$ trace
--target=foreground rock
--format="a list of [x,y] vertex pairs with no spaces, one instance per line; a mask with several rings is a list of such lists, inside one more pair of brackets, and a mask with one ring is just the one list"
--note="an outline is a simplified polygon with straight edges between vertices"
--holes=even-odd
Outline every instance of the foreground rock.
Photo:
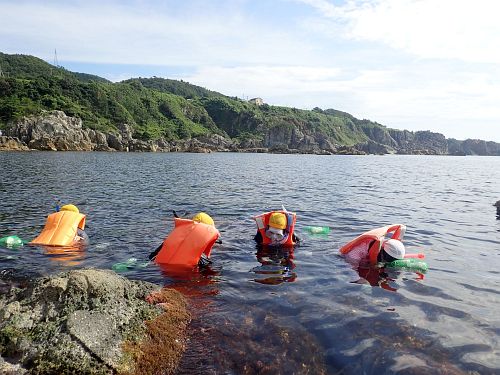
[[[130,281],[108,270],[85,269],[71,271],[54,276],[37,279],[23,289],[14,288],[0,299],[0,351],[3,358],[0,362],[0,371],[14,373],[23,373],[28,369],[30,373],[71,373],[88,374],[111,373],[152,373],[154,368],[158,368],[158,357],[162,362],[164,373],[171,373],[178,363],[184,347],[182,335],[189,320],[184,299],[177,291],[163,290],[161,300],[148,298],[157,305],[146,302],[148,294],[158,295],[159,288],[153,284],[137,281]],[[153,350],[155,355],[152,361]]]

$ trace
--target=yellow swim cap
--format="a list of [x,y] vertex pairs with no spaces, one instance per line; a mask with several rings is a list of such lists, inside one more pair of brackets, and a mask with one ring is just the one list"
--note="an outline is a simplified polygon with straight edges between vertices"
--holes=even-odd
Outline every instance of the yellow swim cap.
[[278,212],[275,212],[270,215],[269,222],[269,226],[274,228],[281,229],[285,229],[287,224],[286,214]]
[[195,221],[209,225],[215,226],[213,219],[207,214],[203,212],[200,212],[195,215],[192,220]]
[[77,213],[79,213],[79,210],[75,205],[71,204],[67,204],[69,205],[65,205],[60,208],[60,211],[69,211]]

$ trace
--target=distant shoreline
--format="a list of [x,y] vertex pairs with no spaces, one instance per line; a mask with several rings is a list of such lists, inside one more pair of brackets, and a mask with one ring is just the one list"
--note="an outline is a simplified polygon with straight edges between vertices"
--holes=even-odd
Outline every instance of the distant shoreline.
[[162,138],[151,140],[137,139],[131,125],[121,123],[115,131],[107,133],[82,126],[83,122],[80,118],[68,116],[63,111],[47,111],[38,115],[23,117],[3,130],[4,135],[0,136],[0,150],[13,151],[26,151],[30,150],[47,151],[85,151],[168,152],[206,153],[215,152],[233,152],[256,153],[334,155],[385,155],[389,154],[408,155],[439,155],[462,156],[469,155],[500,156],[500,144],[478,140],[470,140],[460,141],[446,138],[441,134],[423,131],[412,134],[412,140],[404,139],[383,138],[378,142],[370,139],[351,145],[344,145],[333,142],[319,136],[316,138],[302,134],[301,141],[297,141],[294,131],[287,136],[285,133],[269,133],[262,139],[245,138],[239,139],[212,133],[184,139],[168,140]]

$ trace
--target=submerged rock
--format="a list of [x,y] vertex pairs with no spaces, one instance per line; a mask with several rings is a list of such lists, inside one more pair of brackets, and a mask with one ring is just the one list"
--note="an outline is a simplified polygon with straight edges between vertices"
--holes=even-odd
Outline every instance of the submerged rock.
[[[152,336],[159,336],[164,345],[170,345],[173,349],[168,352],[171,373],[179,361],[183,348],[182,330],[189,320],[184,299],[178,292],[165,293],[164,303],[155,306],[145,300],[148,295],[160,288],[153,284],[140,281],[131,281],[108,270],[87,269],[71,271],[54,276],[39,278],[28,284],[24,289],[14,288],[0,299],[0,352],[3,358],[0,362],[0,367],[19,374],[26,369],[34,373],[74,373],[85,374],[127,372],[148,372],[148,368],[143,364],[147,358]],[[164,327],[158,334],[157,325]],[[166,321],[173,323],[169,326],[162,323]]]

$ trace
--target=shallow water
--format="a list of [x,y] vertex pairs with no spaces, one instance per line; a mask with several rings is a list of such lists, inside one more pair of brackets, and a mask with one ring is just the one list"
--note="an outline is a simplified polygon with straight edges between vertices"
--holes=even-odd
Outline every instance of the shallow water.
[[[213,264],[208,270],[185,273],[162,270],[153,265],[124,272],[124,276],[155,282],[178,289],[189,298],[194,316],[188,348],[178,373],[272,374],[447,373],[498,373],[500,369],[500,221],[492,204],[500,199],[500,157],[362,156],[338,156],[239,154],[69,153],[0,153],[0,237],[15,234],[30,241],[42,230],[46,215],[54,209],[55,199],[76,204],[87,215],[90,244],[86,250],[57,254],[38,247],[25,247],[18,250],[0,249],[0,269],[5,273],[30,276],[83,267],[111,268],[113,264],[134,257],[142,264],[173,227],[172,210],[189,216],[201,210],[212,215],[224,241],[212,251]],[[336,253],[340,246],[363,231],[391,223],[405,223],[408,227],[405,240],[408,252],[425,252],[429,270],[425,275],[404,271],[390,271],[382,287],[372,287]],[[252,239],[256,229],[251,216],[282,206],[298,214],[297,232],[304,242],[292,252],[258,252]],[[307,225],[331,226],[329,235],[310,235],[304,230]]]

